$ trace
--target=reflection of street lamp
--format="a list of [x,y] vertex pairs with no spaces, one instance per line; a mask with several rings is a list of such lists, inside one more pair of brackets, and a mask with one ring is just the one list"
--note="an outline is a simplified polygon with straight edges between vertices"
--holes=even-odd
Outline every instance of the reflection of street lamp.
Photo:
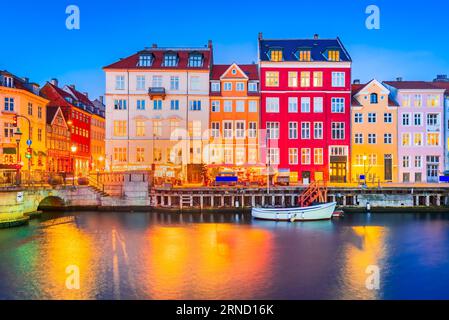
[[16,171],[16,181],[17,185],[20,185],[21,183],[20,170],[21,166],[20,168],[20,143],[22,135],[22,132],[19,130],[21,129],[17,127],[17,129],[15,133],[14,134],[16,137],[17,148],[16,153],[17,173]]
[[72,164],[73,180],[74,181],[72,183],[74,187],[75,183],[75,169],[74,156],[77,151],[77,147],[76,145],[72,145],[71,148],[72,160],[71,158]]

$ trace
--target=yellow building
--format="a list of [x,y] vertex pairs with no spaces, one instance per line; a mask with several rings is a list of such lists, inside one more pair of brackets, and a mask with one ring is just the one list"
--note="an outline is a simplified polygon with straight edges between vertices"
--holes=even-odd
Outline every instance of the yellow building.
[[[27,179],[31,176],[35,181],[41,179],[46,171],[46,106],[49,101],[39,96],[39,85],[30,82],[25,78],[20,78],[6,71],[0,71],[0,107],[1,111],[0,120],[0,164],[5,167],[19,163],[23,164],[22,171],[22,179]],[[21,133],[19,145],[19,159],[16,158],[17,142],[19,135],[15,134],[18,129],[14,127],[16,115],[17,117],[17,125]],[[31,158],[27,157],[28,147],[27,140],[31,140]],[[31,171],[31,175],[27,174]]]
[[365,178],[367,183],[392,182],[397,182],[398,174],[397,143],[397,113],[398,105],[394,100],[390,98],[390,91],[377,80],[373,80],[366,84],[355,83],[352,87],[351,120],[351,126],[352,148],[351,153],[352,163],[351,174],[353,182],[364,182]]

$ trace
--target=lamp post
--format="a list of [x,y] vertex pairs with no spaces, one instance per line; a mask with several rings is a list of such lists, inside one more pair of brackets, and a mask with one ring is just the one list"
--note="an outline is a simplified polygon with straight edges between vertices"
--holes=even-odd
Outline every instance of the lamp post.
[[16,153],[17,170],[16,175],[16,183],[19,187],[21,183],[21,176],[20,169],[21,171],[20,160],[21,162],[20,155],[20,143],[22,135],[22,133],[20,130],[20,128],[17,128],[16,132],[14,134],[16,137],[17,148]]
[[71,152],[72,156],[71,158],[72,166],[73,178],[72,185],[75,186],[75,169],[74,156],[77,151],[77,147],[76,145],[72,145],[71,148]]

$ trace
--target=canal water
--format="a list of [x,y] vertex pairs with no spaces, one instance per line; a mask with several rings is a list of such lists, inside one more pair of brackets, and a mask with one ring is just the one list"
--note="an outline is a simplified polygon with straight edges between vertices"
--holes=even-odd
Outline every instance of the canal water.
[[[31,221],[30,225],[15,229],[0,230],[0,299],[417,299],[449,299],[449,215],[437,214],[355,214],[331,221],[299,223],[252,221],[249,215],[218,214],[176,214],[87,212],[78,214],[68,213],[44,214],[40,219]],[[76,283],[77,270],[79,270],[79,290],[66,288]],[[379,275],[377,288],[377,270]]]

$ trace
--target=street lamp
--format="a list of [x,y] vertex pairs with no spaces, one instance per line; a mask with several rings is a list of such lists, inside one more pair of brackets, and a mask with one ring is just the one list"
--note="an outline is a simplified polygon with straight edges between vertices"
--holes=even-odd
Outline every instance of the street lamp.
[[72,163],[72,167],[73,177],[72,185],[75,186],[75,169],[74,156],[77,151],[77,147],[76,145],[72,145],[71,148],[72,160],[71,158]]
[[15,133],[14,134],[16,137],[17,148],[16,153],[17,170],[16,175],[16,182],[19,187],[21,183],[20,170],[21,170],[20,163],[21,159],[20,158],[20,144],[21,138],[23,133],[21,132],[19,127],[17,127],[17,129]]

